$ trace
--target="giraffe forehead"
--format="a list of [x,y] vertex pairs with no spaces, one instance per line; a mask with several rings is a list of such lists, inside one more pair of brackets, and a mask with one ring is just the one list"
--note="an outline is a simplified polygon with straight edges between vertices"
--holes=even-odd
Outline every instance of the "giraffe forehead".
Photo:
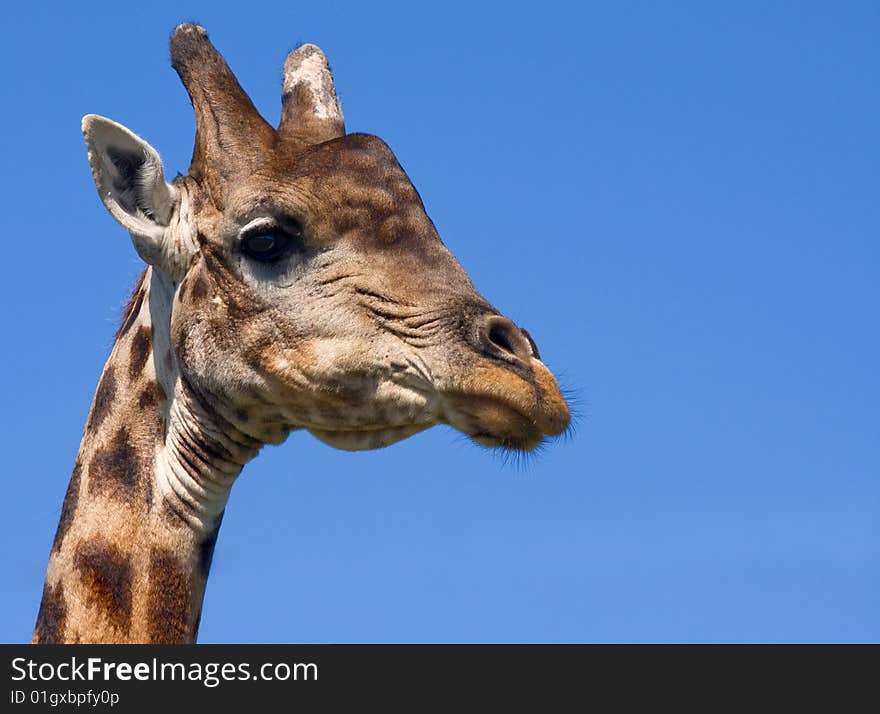
[[341,171],[346,173],[367,176],[374,176],[378,173],[404,173],[390,147],[380,138],[367,134],[349,134],[349,135],[314,145],[302,151],[292,149],[288,143],[279,143],[274,152],[274,162],[285,171],[295,174],[301,173],[312,174],[327,174]]
[[367,135],[350,135],[309,148],[303,153],[288,154],[283,144],[247,179],[234,187],[223,207],[226,218],[240,224],[247,217],[266,211],[275,211],[301,217],[322,233],[337,237],[360,228],[384,242],[391,242],[410,235],[429,237],[434,235],[433,226],[425,213],[419,194],[387,145],[378,138]]

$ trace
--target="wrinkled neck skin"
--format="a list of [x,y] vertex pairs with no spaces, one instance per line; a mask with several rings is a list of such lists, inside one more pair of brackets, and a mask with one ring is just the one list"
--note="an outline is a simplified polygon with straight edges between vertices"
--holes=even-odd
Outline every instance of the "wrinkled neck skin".
[[106,366],[89,416],[48,565],[43,597],[33,638],[33,642],[134,643],[195,642],[214,544],[231,487],[245,463],[256,455],[262,443],[241,432],[213,410],[179,372],[170,342],[171,307],[176,287],[163,273],[148,268],[135,294]]

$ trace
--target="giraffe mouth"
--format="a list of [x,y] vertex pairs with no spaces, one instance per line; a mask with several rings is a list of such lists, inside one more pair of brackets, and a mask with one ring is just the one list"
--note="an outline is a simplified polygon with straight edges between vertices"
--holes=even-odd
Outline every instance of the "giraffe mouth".
[[418,420],[411,423],[385,424],[303,424],[299,425],[322,442],[334,448],[351,451],[371,450],[386,447],[437,424],[446,424],[463,433],[480,446],[515,451],[531,451],[539,447],[547,438],[560,435],[568,427],[570,416],[568,407],[560,392],[555,380],[544,365],[535,359],[531,368],[532,379],[526,379],[506,369],[495,367],[474,369],[465,380],[454,384],[432,386],[433,397],[425,399],[434,405],[412,418]]
[[462,432],[480,446],[518,451],[532,451],[542,443],[547,436],[543,430],[538,427],[532,419],[515,408],[500,400],[472,397],[458,402],[453,410],[448,410],[447,421],[452,427]]
[[569,427],[570,412],[555,380],[545,366],[537,360],[531,360],[531,379],[525,379],[509,370],[493,368],[475,370],[470,380],[456,390],[444,394],[444,421],[465,434],[481,446],[521,451],[532,451],[548,438],[560,435]]

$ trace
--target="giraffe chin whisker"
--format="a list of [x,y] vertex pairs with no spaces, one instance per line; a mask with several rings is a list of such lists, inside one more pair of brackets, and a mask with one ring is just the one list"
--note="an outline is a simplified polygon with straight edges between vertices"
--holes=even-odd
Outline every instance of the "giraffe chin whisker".
[[499,449],[514,451],[529,452],[538,448],[544,442],[545,437],[539,433],[531,434],[526,437],[521,437],[503,436],[492,434],[488,432],[477,432],[469,435],[469,438],[478,445],[486,448]]

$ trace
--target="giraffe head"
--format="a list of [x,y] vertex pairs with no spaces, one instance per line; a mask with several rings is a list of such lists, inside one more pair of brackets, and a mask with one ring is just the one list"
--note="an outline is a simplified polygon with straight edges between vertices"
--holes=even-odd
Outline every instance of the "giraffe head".
[[346,134],[328,63],[318,47],[304,44],[285,61],[282,118],[275,130],[259,114],[201,27],[181,24],[171,39],[171,59],[192,100],[198,129],[188,174],[166,183],[159,154],[142,139],[110,120],[90,115],[83,122],[91,167],[101,198],[113,216],[131,233],[136,250],[170,288],[170,362],[183,380],[230,424],[261,442],[278,443],[293,429],[306,429],[329,445],[346,450],[383,447],[438,423],[447,423],[483,445],[528,450],[566,429],[569,409],[529,334],[501,315],[475,289],[464,270],[442,243],[416,191],[388,146],[374,135]]

